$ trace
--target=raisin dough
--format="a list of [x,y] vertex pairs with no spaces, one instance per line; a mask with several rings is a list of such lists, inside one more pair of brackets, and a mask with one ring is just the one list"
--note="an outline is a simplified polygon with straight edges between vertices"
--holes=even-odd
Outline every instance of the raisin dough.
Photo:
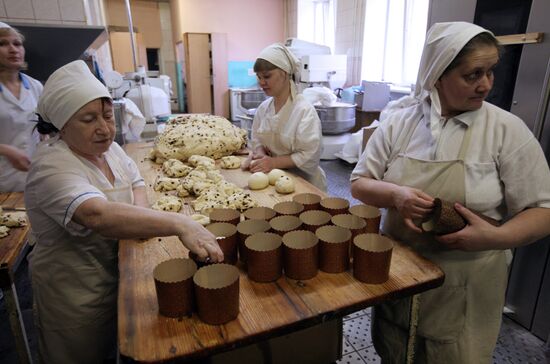
[[279,178],[275,184],[275,188],[278,193],[286,194],[291,193],[295,191],[295,187],[294,180],[288,176],[283,176]]
[[268,173],[269,183],[271,185],[275,185],[276,181],[281,177],[286,175],[286,174],[283,170],[277,169],[273,169]]
[[155,184],[154,188],[156,192],[157,191],[163,192],[167,191],[171,191],[176,189],[180,183],[179,179],[175,178],[164,177],[160,177]]
[[5,213],[1,216],[0,217],[0,225],[8,227],[20,227],[25,226],[27,225],[27,221],[25,212],[11,212],[9,213]]
[[269,184],[269,179],[267,175],[265,173],[261,172],[256,172],[252,174],[251,174],[248,179],[248,185],[251,190],[260,190],[265,188],[270,185]]
[[5,226],[0,226],[0,238],[4,238],[4,237],[8,236],[10,229],[9,227]]
[[195,214],[191,215],[191,217],[193,220],[199,222],[201,225],[205,226],[209,224],[210,224],[210,218],[207,216],[200,214]]
[[182,206],[182,200],[175,196],[162,196],[153,204],[152,209],[163,211],[178,212],[181,210]]
[[169,159],[163,163],[163,171],[167,176],[176,178],[181,177],[185,177],[188,173],[192,171],[193,168],[176,159]]
[[241,158],[240,158],[236,156],[227,156],[221,158],[220,167],[224,169],[235,169],[240,168],[241,164]]
[[186,114],[170,120],[166,125],[164,132],[155,139],[155,154],[167,159],[173,158],[185,161],[193,155],[207,156],[216,159],[230,155],[246,146],[247,138],[247,134],[246,130],[234,126],[231,122],[224,118],[219,116],[200,114]]
[[205,156],[199,155],[193,155],[188,158],[188,163],[192,166],[194,167],[203,166],[205,170],[208,170],[215,169],[215,160],[211,158]]

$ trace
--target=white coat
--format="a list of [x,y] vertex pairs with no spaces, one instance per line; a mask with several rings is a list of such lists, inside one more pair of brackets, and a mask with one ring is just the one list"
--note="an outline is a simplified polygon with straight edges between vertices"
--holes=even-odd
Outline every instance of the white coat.
[[[43,88],[42,84],[36,80],[24,74],[20,73],[20,77],[22,84],[21,91],[18,99],[9,90],[9,89],[0,83],[0,144],[7,144],[15,147],[25,152],[30,159],[39,140],[38,132],[32,130],[37,124],[31,120],[36,120],[34,113],[38,100]],[[0,156],[0,192],[23,191],[26,177],[26,172],[16,170],[11,164],[7,158]]]
[[25,193],[27,211],[37,242],[30,258],[30,266],[34,298],[37,310],[37,325],[39,337],[39,358],[46,363],[97,363],[103,360],[116,343],[116,318],[118,274],[118,241],[100,236],[72,220],[74,213],[81,203],[91,198],[102,198],[114,202],[133,203],[133,188],[144,185],[136,165],[115,142],[104,155],[115,177],[113,185],[95,165],[73,153],[62,140],[55,138],[41,143],[32,161]]
[[252,127],[252,149],[261,146],[267,147],[274,156],[290,155],[297,168],[291,170],[301,176],[320,189],[326,192],[326,175],[319,165],[322,145],[321,122],[314,108],[302,95],[297,94],[292,102],[291,96],[277,114],[275,112],[273,98],[268,98],[257,108]]

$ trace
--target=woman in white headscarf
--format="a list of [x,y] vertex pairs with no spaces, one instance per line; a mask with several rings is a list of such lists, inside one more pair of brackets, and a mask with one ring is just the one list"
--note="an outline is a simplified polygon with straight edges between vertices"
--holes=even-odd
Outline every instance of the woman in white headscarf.
[[33,130],[36,125],[32,120],[36,120],[34,112],[43,86],[40,82],[21,72],[24,65],[25,50],[23,46],[24,36],[6,23],[0,22],[0,192],[22,191],[24,189],[26,174],[30,164],[30,159],[39,141],[38,133]]
[[[493,70],[499,59],[499,44],[490,31],[469,23],[436,23],[428,32],[421,61],[414,102],[409,106],[389,115],[370,139],[361,158],[352,174],[352,195],[366,203],[385,208],[385,216],[382,226],[383,232],[408,245],[427,258],[437,263],[446,274],[443,286],[421,294],[415,362],[430,363],[490,363],[500,327],[507,277],[508,249],[534,242],[550,233],[550,172],[543,151],[534,136],[520,119],[506,111],[484,101],[493,85]],[[373,326],[373,342],[384,363],[401,363],[405,361],[410,299],[404,299],[375,307]],[[467,220],[467,226],[458,232],[440,236],[423,233],[415,223],[431,213],[435,196],[455,203],[454,208]],[[496,228],[470,211],[475,210],[504,223]]]
[[218,261],[224,258],[213,234],[184,214],[156,211],[148,208],[144,184],[135,164],[114,141],[115,125],[111,98],[107,90],[93,75],[83,61],[74,61],[53,72],[46,83],[38,104],[39,121],[38,128],[41,133],[58,132],[56,136],[40,144],[32,161],[25,190],[25,200],[27,211],[37,242],[31,256],[30,263],[34,299],[36,303],[40,361],[44,363],[101,363],[116,347],[116,328],[118,269],[117,265],[118,239],[177,235],[186,247],[200,257]]
[[280,44],[273,44],[262,50],[254,65],[254,71],[258,78],[259,84],[267,96],[271,96],[257,108],[252,127],[252,151],[243,167],[253,172],[268,172],[275,168],[282,169],[288,169],[304,178],[324,192],[326,188],[326,178],[324,172],[319,166],[321,151],[321,122],[313,106],[301,95],[297,93],[294,76],[299,72],[299,62],[293,54],[284,46]]

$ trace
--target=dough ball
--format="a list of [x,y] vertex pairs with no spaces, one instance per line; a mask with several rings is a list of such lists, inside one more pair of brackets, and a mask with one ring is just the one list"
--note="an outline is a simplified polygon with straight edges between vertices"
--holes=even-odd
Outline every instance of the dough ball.
[[278,193],[286,194],[291,193],[295,191],[295,185],[293,179],[288,176],[283,176],[279,178],[275,184],[275,188]]
[[188,197],[190,194],[188,190],[186,189],[184,185],[181,184],[177,186],[176,191],[178,196],[183,198],[184,197]]
[[203,166],[208,169],[214,169],[215,167],[215,160],[211,158],[205,156],[199,155],[193,155],[189,157],[188,162],[191,165],[195,167],[199,166],[199,165]]
[[161,192],[175,190],[180,183],[179,179],[176,178],[160,177],[155,184],[154,189]]
[[269,179],[267,175],[265,173],[261,172],[256,172],[249,176],[248,183],[249,188],[253,190],[260,190],[266,188],[269,184]]
[[227,156],[221,158],[220,167],[224,169],[235,169],[240,168],[241,164],[241,158],[240,158],[236,156]]
[[12,212],[8,213],[4,213],[1,217],[0,215],[0,225],[6,226],[9,227],[20,227],[25,226],[27,225],[27,221],[25,212]]
[[182,202],[178,197],[174,196],[162,196],[153,204],[152,209],[163,211],[178,212],[181,210],[182,206]]
[[185,177],[188,173],[192,171],[192,168],[186,165],[182,162],[176,159],[169,159],[163,163],[163,169],[164,173],[170,177]]
[[5,226],[0,226],[0,238],[4,238],[4,237],[8,236],[10,229],[9,227]]
[[209,224],[210,224],[210,218],[207,216],[200,214],[195,214],[191,215],[191,217],[193,220],[199,222],[201,225],[205,226]]
[[283,170],[277,169],[272,169],[268,174],[269,180],[269,184],[271,185],[275,185],[276,181],[281,177],[286,175],[286,174]]

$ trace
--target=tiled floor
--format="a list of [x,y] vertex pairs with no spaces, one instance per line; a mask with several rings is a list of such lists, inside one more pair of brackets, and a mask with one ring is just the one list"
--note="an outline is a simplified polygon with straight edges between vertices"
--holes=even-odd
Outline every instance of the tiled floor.
[[[504,316],[503,323],[497,345],[493,356],[495,364],[538,363],[550,363],[544,356],[545,343],[520,326]],[[380,359],[375,353],[370,336],[370,308],[355,313],[344,318],[344,340],[343,357],[337,363],[348,364],[364,364],[379,363]],[[360,202],[351,198],[349,190],[349,176],[354,167],[342,161],[336,161],[323,161],[321,165],[327,173],[328,181],[328,191],[329,195],[344,197],[350,200],[352,205]],[[32,294],[28,277],[28,268],[26,262],[22,263],[16,275],[16,284],[32,350],[36,350],[36,337],[32,321]],[[0,363],[10,364],[16,363],[15,350],[9,327],[3,300],[0,300]]]

